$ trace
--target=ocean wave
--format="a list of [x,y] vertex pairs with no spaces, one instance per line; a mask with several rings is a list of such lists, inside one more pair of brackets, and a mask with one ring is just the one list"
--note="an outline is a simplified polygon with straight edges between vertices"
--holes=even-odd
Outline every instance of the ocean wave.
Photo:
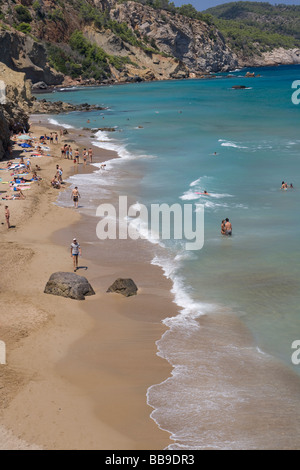
[[[100,148],[111,151],[116,152],[121,159],[126,160],[132,160],[144,158],[157,158],[152,155],[138,154],[134,154],[127,150],[125,142],[115,140],[111,139],[108,132],[103,131],[99,131],[94,135],[97,139],[92,142],[93,145]],[[118,159],[113,159],[109,161],[112,162],[116,163]]]
[[156,255],[150,264],[161,267],[165,277],[171,280],[173,285],[171,291],[174,296],[174,302],[181,308],[177,316],[163,319],[163,323],[170,328],[183,328],[188,330],[192,327],[194,329],[200,327],[196,320],[199,316],[204,315],[209,311],[211,311],[215,308],[214,305],[195,301],[190,294],[189,290],[185,284],[183,278],[179,274],[179,268],[182,266],[180,261],[184,260],[184,257],[180,259],[177,254],[176,262],[171,257],[165,257]]
[[[209,198],[218,199],[228,198],[235,197],[231,194],[225,193],[220,193],[208,192],[205,195],[204,191],[206,191],[205,187],[209,186],[211,184],[209,180],[212,180],[213,178],[208,176],[204,176],[197,179],[190,183],[189,187],[194,189],[188,189],[183,195],[179,197],[182,200],[189,200],[187,201],[201,199],[203,198],[204,202]],[[205,182],[205,186],[204,185]]]
[[247,149],[248,147],[240,145],[238,145],[238,143],[230,141],[227,141],[223,139],[220,139],[217,141],[222,142],[221,145],[221,146],[225,147],[229,147],[243,149]]
[[52,118],[48,118],[48,121],[50,124],[62,127],[66,129],[73,129],[74,127],[74,126],[67,124],[58,122],[58,121]]
[[[159,234],[149,230],[148,219],[148,214],[146,214],[147,220],[143,219],[142,212],[140,217],[135,218],[128,216],[126,218],[126,223],[130,225],[129,229],[131,233],[135,238],[139,238],[144,239],[155,245],[160,245],[163,249],[165,246],[161,240]],[[142,207],[140,203],[136,201],[136,203],[130,206],[133,210],[137,212],[141,212]]]
[[211,179],[213,178],[206,175],[204,175],[200,177],[199,178],[192,182],[191,182],[189,186],[192,187],[193,187],[201,183],[202,181],[203,183],[203,180]]
[[217,199],[227,198],[230,197],[234,197],[233,195],[225,193],[214,193],[210,192],[206,194],[204,194],[203,190],[196,191],[194,190],[189,190],[183,194],[180,198],[182,200],[194,200],[198,199],[203,198],[205,199],[209,197]]
[[62,92],[75,91],[82,89],[80,87],[74,86],[73,87],[59,88],[58,88],[54,91],[58,92]]

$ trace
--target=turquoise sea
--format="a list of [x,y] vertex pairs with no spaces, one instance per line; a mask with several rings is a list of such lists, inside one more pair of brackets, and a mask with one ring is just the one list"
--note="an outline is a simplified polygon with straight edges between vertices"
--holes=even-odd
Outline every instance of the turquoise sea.
[[[160,427],[169,431],[174,442],[170,449],[234,448],[267,448],[294,447],[300,436],[299,419],[300,410],[299,383],[300,366],[292,363],[292,342],[300,338],[300,268],[299,243],[300,163],[300,106],[292,103],[292,83],[300,78],[300,66],[282,66],[252,69],[259,77],[245,78],[246,68],[205,80],[190,80],[141,83],[60,91],[40,98],[103,105],[105,110],[48,117],[50,122],[77,128],[115,127],[115,132],[98,131],[93,140],[94,145],[118,152],[119,158],[107,162],[105,173],[96,166],[94,173],[74,176],[69,180],[82,188],[83,212],[95,216],[96,207],[113,191],[149,208],[154,203],[181,204],[204,205],[204,247],[197,251],[186,251],[185,241],[173,240],[150,244],[153,255],[152,263],[161,266],[166,276],[172,280],[174,298],[179,308],[177,317],[164,319],[169,331],[157,342],[158,352],[174,366],[172,377],[148,390],[147,399],[153,410],[152,417]],[[227,217],[233,224],[233,237],[223,237],[220,233],[221,220]],[[295,187],[286,191],[280,189],[282,180]],[[118,179],[118,172],[123,169],[122,183]],[[244,85],[246,89],[232,89],[236,85]],[[138,175],[138,182],[133,183],[132,174]],[[61,196],[60,204],[71,204]],[[148,236],[141,224],[140,231]]]

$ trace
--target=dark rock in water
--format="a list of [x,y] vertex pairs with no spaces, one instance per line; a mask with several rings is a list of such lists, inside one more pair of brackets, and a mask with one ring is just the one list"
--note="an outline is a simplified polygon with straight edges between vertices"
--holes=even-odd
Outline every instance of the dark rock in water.
[[105,110],[106,108],[96,105],[90,105],[86,103],[77,105],[75,104],[66,103],[61,101],[50,102],[43,98],[43,99],[35,101],[32,105],[31,110],[30,110],[32,114],[56,114],[67,113],[75,111],[82,111],[82,112],[86,111]]
[[126,279],[118,278],[107,290],[107,292],[114,292],[119,293],[127,297],[134,295],[136,295],[138,289],[136,285],[132,279]]
[[32,86],[32,90],[44,90],[48,88],[48,86],[45,82],[41,81],[40,82],[34,83]]
[[66,297],[73,299],[80,300],[84,300],[85,296],[94,295],[96,294],[86,278],[78,275],[74,273],[64,272],[56,272],[50,276],[49,280],[46,285],[44,293]]
[[242,85],[241,85],[237,85],[232,87],[234,89],[244,89],[247,87]]

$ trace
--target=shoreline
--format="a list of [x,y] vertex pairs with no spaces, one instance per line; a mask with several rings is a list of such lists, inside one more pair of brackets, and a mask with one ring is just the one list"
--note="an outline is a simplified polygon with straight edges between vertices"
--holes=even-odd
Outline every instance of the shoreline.
[[[52,94],[56,92],[65,92],[85,89],[124,85],[135,83],[137,83],[133,81],[126,81],[122,82],[105,83],[89,84],[85,84],[59,85],[55,85],[49,86],[44,89],[33,89],[32,94],[37,96],[43,94]],[[201,80],[205,80],[214,78],[219,74],[229,74],[233,71],[230,70],[226,71],[221,70],[216,72],[199,72],[199,76],[193,77],[181,78],[172,78],[161,80],[158,79],[154,80],[143,80],[142,83],[146,83],[172,81],[176,81]],[[300,63],[274,63],[273,64],[267,63],[264,65],[241,65],[236,68],[237,70],[242,71],[248,69],[260,69],[276,67],[277,68],[287,66],[300,66]],[[225,78],[236,78],[233,76],[229,75]],[[244,76],[243,78],[248,78]]]
[[[170,443],[169,433],[160,430],[150,416],[152,409],[147,403],[147,388],[167,378],[172,368],[168,362],[156,355],[156,342],[165,330],[161,320],[171,312],[176,313],[167,281],[158,267],[147,265],[145,279],[145,264],[132,266],[132,275],[141,291],[135,298],[123,299],[117,294],[106,294],[104,289],[100,293],[96,287],[96,296],[86,299],[84,303],[42,293],[50,274],[58,270],[71,271],[69,251],[55,239],[58,232],[73,234],[74,226],[81,226],[82,215],[69,208],[62,208],[55,204],[59,192],[50,188],[42,194],[34,188],[34,198],[28,195],[25,201],[9,201],[12,219],[17,216],[16,205],[29,206],[25,223],[16,222],[16,229],[12,229],[5,234],[1,247],[11,252],[11,243],[18,247],[17,258],[22,260],[28,250],[26,266],[17,272],[8,272],[20,288],[9,287],[6,296],[10,301],[6,314],[7,324],[1,335],[7,346],[7,366],[1,366],[0,372],[6,386],[1,395],[1,424],[15,436],[3,440],[0,448],[7,449],[23,448],[62,449],[163,449]],[[83,353],[90,342],[90,335],[95,333],[95,324],[103,339],[103,359],[100,366],[96,364],[90,382],[82,378],[82,371],[86,372],[86,365],[78,372],[78,353]],[[124,267],[120,261],[112,267],[107,267],[100,283],[107,288],[106,280],[118,277]],[[35,159],[42,169],[41,174],[45,179],[50,177],[50,167],[55,166],[52,156]],[[104,410],[99,404],[99,395],[95,396],[92,387],[96,368],[102,371],[98,378],[98,385],[106,404]],[[38,115],[41,122],[30,128],[36,136],[45,128],[49,134],[55,127],[43,121],[47,116]],[[64,167],[64,179],[73,174],[73,162],[59,158],[54,161]],[[97,267],[88,260],[88,278],[94,286],[98,276]],[[97,148],[101,161],[107,160],[107,154],[116,157],[116,153]],[[21,305],[17,325],[11,324],[11,318],[19,304]],[[149,305],[142,319],[138,316],[145,300]],[[104,307],[104,318],[97,317],[98,302]],[[151,310],[164,306],[153,322]],[[28,312],[28,324],[24,326],[24,298]],[[69,135],[64,136],[66,142],[77,129],[68,129]],[[52,144],[51,153],[60,150],[60,146]],[[87,138],[89,132],[79,131]],[[114,358],[109,354],[113,348]],[[154,295],[148,292],[154,288]],[[66,376],[73,369],[73,375]],[[82,262],[86,261],[84,252]],[[111,336],[111,343],[106,341]]]

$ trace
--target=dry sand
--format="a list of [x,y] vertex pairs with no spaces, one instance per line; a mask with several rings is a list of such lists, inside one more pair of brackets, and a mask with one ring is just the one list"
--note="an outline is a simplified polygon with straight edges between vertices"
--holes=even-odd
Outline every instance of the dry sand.
[[[83,256],[80,262],[89,266],[86,276],[95,289],[96,295],[80,301],[44,294],[43,290],[51,274],[57,271],[72,271],[69,244],[73,228],[81,224],[81,217],[75,209],[62,208],[54,204],[59,193],[49,183],[55,172],[57,162],[63,167],[64,180],[76,170],[72,161],[59,158],[61,142],[79,138],[72,129],[71,134],[60,138],[59,145],[51,144],[51,157],[32,158],[32,163],[41,166],[39,175],[44,179],[25,192],[27,199],[19,201],[1,201],[0,210],[1,256],[0,290],[1,294],[0,339],[7,344],[7,364],[0,367],[0,449],[42,449],[46,450],[93,449],[113,450],[164,449],[170,444],[169,434],[159,429],[150,416],[152,409],[147,405],[146,396],[148,387],[166,379],[171,373],[171,366],[158,356],[155,343],[166,330],[160,321],[167,316],[176,314],[176,306],[172,302],[169,283],[163,276],[159,268],[138,262],[130,267],[130,274],[139,287],[138,295],[127,299],[117,294],[106,294],[106,289],[114,279],[127,273],[121,254],[119,263],[105,263],[99,276],[99,266]],[[4,213],[4,205],[10,206],[12,229],[6,229]],[[45,126],[32,124],[31,130],[36,137],[45,133]],[[0,171],[3,182],[9,177],[9,172]],[[100,157],[103,161],[108,159],[108,152],[103,152]],[[115,250],[125,249],[116,242]],[[61,190],[71,191],[66,183]],[[20,155],[15,149],[12,158]],[[48,125],[47,135],[53,129]],[[8,189],[4,183],[0,189]],[[60,232],[63,236],[53,236]]]

